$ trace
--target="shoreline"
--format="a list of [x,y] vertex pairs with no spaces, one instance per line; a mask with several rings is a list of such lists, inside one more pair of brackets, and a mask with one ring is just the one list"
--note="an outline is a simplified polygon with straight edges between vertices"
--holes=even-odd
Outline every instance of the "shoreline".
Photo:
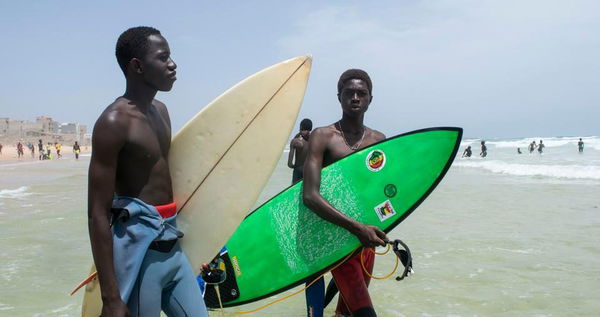
[[[37,145],[34,153],[34,157],[31,156],[31,152],[28,148],[24,147],[24,155],[20,158],[18,158],[17,151],[17,147],[13,145],[4,145],[2,149],[2,153],[0,155],[0,165],[7,163],[13,163],[26,162],[39,161],[39,153],[37,150]],[[56,150],[52,148],[51,154],[53,158],[50,160],[42,160],[45,161],[52,161],[70,159],[75,159],[75,156],[72,150],[72,146],[62,146],[61,151],[62,157],[59,159],[56,158]],[[85,157],[90,154],[92,150],[92,146],[81,146],[80,157]]]

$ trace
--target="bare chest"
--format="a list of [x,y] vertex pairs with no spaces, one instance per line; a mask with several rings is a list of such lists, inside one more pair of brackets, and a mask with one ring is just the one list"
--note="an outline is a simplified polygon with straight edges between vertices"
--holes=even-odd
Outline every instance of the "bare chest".
[[346,156],[358,151],[375,143],[379,141],[370,135],[365,135],[361,143],[360,138],[358,142],[354,143],[349,142],[343,138],[341,134],[337,133],[339,134],[334,135],[330,141],[325,152],[323,163],[323,165],[328,165],[333,163],[337,161]]
[[120,153],[127,157],[124,159],[134,164],[146,162],[155,162],[161,159],[166,159],[170,146],[170,131],[167,125],[159,118],[155,118],[154,120],[150,119],[144,120],[140,119],[133,122],[128,134],[127,142]]

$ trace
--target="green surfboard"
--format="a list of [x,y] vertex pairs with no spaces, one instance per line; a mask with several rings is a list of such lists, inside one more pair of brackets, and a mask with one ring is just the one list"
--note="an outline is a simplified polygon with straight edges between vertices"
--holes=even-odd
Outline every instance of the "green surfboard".
[[[227,251],[218,255],[226,269],[226,279],[218,286],[223,307],[230,307],[252,302],[281,292],[305,282],[308,278],[328,270],[360,247],[358,239],[347,231],[320,218],[302,203],[302,181],[289,187],[265,203],[247,216],[227,242]],[[321,194],[335,207],[348,216],[364,224],[374,225],[388,233],[417,208],[443,178],[457,153],[462,135],[462,128],[443,127],[419,130],[395,136],[356,152],[324,168],[321,177]],[[208,286],[204,296],[205,301],[208,307],[220,307],[214,287]]]

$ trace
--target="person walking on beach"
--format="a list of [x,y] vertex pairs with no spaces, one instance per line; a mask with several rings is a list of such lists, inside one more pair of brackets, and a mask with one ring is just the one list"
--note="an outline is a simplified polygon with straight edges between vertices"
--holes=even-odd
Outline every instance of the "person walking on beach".
[[542,140],[540,140],[538,147],[537,145],[538,153],[541,154],[543,153],[543,148],[546,146],[544,145]]
[[75,158],[78,160],[80,152],[80,147],[77,141],[75,141],[75,144],[73,146],[73,153],[75,154]]
[[[584,147],[584,141],[583,143],[582,138],[579,138],[578,147],[578,151],[579,153],[583,153]],[[0,148],[1,150],[1,145]]]
[[48,143],[46,146],[46,159],[50,160],[52,159],[51,152],[52,144],[53,143],[49,142]]
[[61,150],[61,144],[57,142],[56,141],[54,145],[57,153],[57,159],[61,158],[62,156],[60,152]]
[[28,142],[28,148],[30,149],[31,153],[31,157],[34,158],[35,156],[35,146],[30,142]]
[[[159,316],[161,309],[169,316],[208,316],[196,278],[186,256],[182,251],[179,240],[184,235],[176,227],[176,205],[173,199],[172,182],[168,162],[168,155],[171,143],[171,125],[166,105],[154,98],[158,91],[170,91],[176,79],[176,65],[172,58],[167,41],[158,30],[150,27],[134,27],[121,34],[116,44],[116,58],[126,78],[126,92],[106,108],[95,124],[92,136],[92,153],[89,172],[88,218],[93,257],[97,269],[103,301],[102,316]],[[113,215],[112,228],[109,220],[108,215]]]
[[484,158],[487,156],[487,146],[485,145],[485,141],[481,141],[481,150],[480,155],[483,159]]
[[[355,235],[364,247],[358,254],[348,260],[332,271],[333,278],[340,293],[336,310],[336,315],[371,316],[376,316],[369,294],[368,289],[370,278],[364,274],[361,262],[362,256],[364,267],[368,272],[372,272],[374,261],[374,247],[386,245],[387,238],[385,233],[376,227],[363,224],[347,216],[337,209],[320,194],[321,176],[321,169],[352,153],[385,139],[383,134],[364,125],[364,116],[372,100],[372,83],[370,77],[365,71],[357,69],[349,69],[342,74],[337,85],[338,97],[342,110],[342,116],[340,120],[327,126],[318,128],[311,133],[304,171],[303,201],[305,205],[323,219],[343,228]],[[324,285],[320,280],[307,290],[307,308],[310,316],[323,316],[323,291]]]
[[471,146],[467,146],[467,147],[464,151],[462,155],[462,157],[466,157],[470,158],[472,154]]
[[[288,158],[288,167],[293,169],[292,184],[302,180],[303,176],[304,163],[308,150],[308,142],[311,130],[312,130],[312,122],[309,118],[304,118],[300,123],[300,128],[299,132],[294,139],[290,142],[290,150]],[[294,155],[295,157],[295,163],[294,160]]]
[[18,142],[17,146],[17,150],[18,158],[21,158],[24,154],[23,146],[21,142]]
[[38,144],[38,150],[39,156],[39,160],[42,160],[44,157],[44,150],[43,143],[41,139],[39,139]]

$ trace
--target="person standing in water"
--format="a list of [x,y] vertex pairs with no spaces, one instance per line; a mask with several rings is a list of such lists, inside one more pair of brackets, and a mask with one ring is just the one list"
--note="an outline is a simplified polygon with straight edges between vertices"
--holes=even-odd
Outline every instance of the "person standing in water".
[[[345,215],[342,211],[335,208],[320,192],[322,168],[331,164],[348,155],[386,138],[382,133],[364,125],[364,116],[372,100],[372,83],[370,77],[365,71],[357,69],[351,69],[344,72],[340,77],[337,87],[337,96],[342,108],[342,115],[340,120],[327,126],[318,128],[311,133],[304,171],[303,201],[306,206],[321,218],[345,229],[358,238],[364,249],[332,271],[333,278],[340,293],[336,310],[336,315],[349,316],[376,316],[368,290],[370,279],[363,271],[363,263],[366,270],[371,273],[374,265],[374,247],[379,246],[385,246],[387,239],[386,234],[377,227],[363,224]],[[318,281],[307,290],[307,308],[310,316],[323,316],[324,282]],[[361,265],[361,256],[364,260]]]
[[584,141],[583,143],[582,138],[579,138],[578,147],[578,151],[579,153],[583,153],[584,147]]
[[78,159],[79,157],[80,151],[80,147],[77,141],[75,141],[75,144],[73,146],[73,153],[75,154],[75,158]]
[[470,158],[472,154],[471,146],[467,146],[467,147],[464,151],[462,155],[462,157],[466,157]]
[[[308,142],[311,130],[312,130],[312,122],[309,118],[304,118],[300,123],[300,130],[296,137],[291,141],[290,146],[290,150],[288,158],[288,167],[293,169],[292,184],[293,184],[303,179],[304,162],[308,151]],[[293,160],[295,155],[295,161]]]
[[540,140],[538,147],[537,145],[538,153],[541,154],[543,153],[543,148],[546,146],[544,145],[542,140]]
[[533,152],[536,148],[537,147],[536,142],[535,140],[531,142],[529,148],[530,155],[532,152],[533,154]]
[[481,150],[480,155],[483,159],[484,158],[487,156],[487,146],[485,145],[485,141],[481,141]]
[[176,65],[172,58],[168,43],[158,30],[150,27],[135,27],[123,32],[116,43],[116,58],[126,78],[126,92],[106,108],[96,122],[92,136],[93,149],[89,170],[88,209],[88,224],[94,261],[97,269],[103,305],[101,316],[159,316],[162,309],[168,316],[208,316],[193,270],[181,248],[179,240],[184,236],[176,226],[177,207],[173,199],[172,181],[169,169],[168,156],[171,143],[171,125],[167,106],[154,98],[158,91],[170,91],[176,79]]

